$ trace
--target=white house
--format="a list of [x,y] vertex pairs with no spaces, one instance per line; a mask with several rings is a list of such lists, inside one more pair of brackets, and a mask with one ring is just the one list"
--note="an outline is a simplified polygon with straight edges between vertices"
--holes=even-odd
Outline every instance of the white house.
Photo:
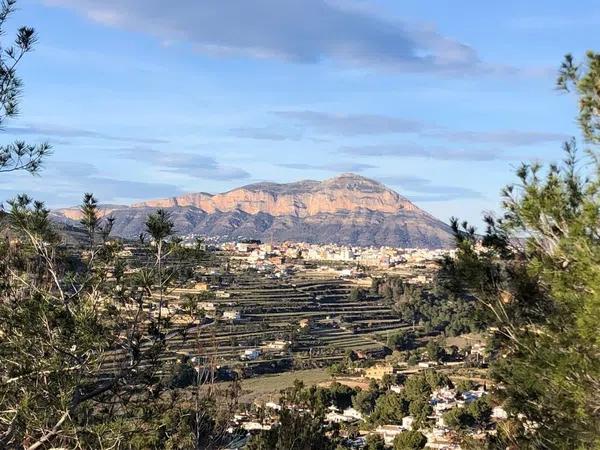
[[403,427],[399,425],[381,425],[376,428],[375,432],[381,435],[384,440],[386,445],[392,445],[394,440],[397,435],[404,431]]
[[264,343],[263,348],[267,350],[283,351],[287,349],[291,344],[291,341],[275,340],[275,341],[271,341]]
[[412,430],[413,425],[414,421],[414,418],[410,416],[404,416],[402,420],[402,427],[406,429],[407,430]]
[[199,302],[197,305],[199,309],[210,312],[214,312],[216,309],[216,307],[214,303],[212,302]]
[[223,312],[223,317],[222,315],[223,320],[237,320],[241,319],[241,315],[240,311],[236,310],[228,310]]
[[363,420],[363,414],[359,411],[352,407],[349,407],[344,410],[342,414],[345,416],[355,420]]
[[244,360],[253,360],[257,359],[260,355],[261,353],[259,349],[254,348],[252,349],[246,349],[242,354],[240,357]]

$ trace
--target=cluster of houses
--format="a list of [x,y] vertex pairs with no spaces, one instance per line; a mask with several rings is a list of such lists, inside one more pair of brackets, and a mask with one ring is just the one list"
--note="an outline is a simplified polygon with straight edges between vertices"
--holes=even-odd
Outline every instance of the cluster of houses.
[[[454,432],[444,423],[443,415],[452,408],[461,408],[475,400],[487,394],[483,387],[477,389],[460,393],[454,389],[446,387],[435,390],[431,395],[430,402],[433,412],[429,418],[433,425],[429,428],[417,428],[427,439],[426,448],[445,450],[460,450],[461,446],[456,443]],[[329,424],[356,424],[360,432],[360,437],[350,440],[351,448],[362,449],[366,448],[366,437],[370,434],[379,434],[383,439],[386,445],[392,446],[396,436],[404,431],[417,429],[414,418],[410,416],[406,416],[402,419],[401,424],[383,424],[371,429],[367,427],[361,428],[368,418],[359,411],[352,407],[341,410],[332,404],[325,416],[325,422]],[[277,425],[277,412],[281,409],[280,405],[274,402],[268,402],[263,405],[256,405],[257,409],[253,413],[246,412],[235,415],[235,426],[249,432],[255,432],[261,430],[268,430]],[[508,418],[506,412],[500,407],[495,407],[493,410],[492,419],[501,420]],[[494,431],[473,429],[471,433],[472,437],[484,437],[486,433]]]
[[259,267],[267,267],[272,266],[279,267],[287,260],[322,261],[353,263],[376,268],[385,269],[404,264],[425,264],[436,261],[447,255],[451,255],[454,250],[386,247],[361,247],[330,244],[314,244],[290,242],[276,243],[262,243],[257,240],[245,240],[237,243],[225,243],[221,245],[221,250],[238,254],[238,256],[246,258],[249,263]]

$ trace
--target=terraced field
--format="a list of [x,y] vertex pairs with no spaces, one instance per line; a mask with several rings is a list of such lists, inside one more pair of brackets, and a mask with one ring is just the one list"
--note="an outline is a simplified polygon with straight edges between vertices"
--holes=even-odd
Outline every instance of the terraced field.
[[[208,357],[217,365],[246,368],[258,365],[287,363],[291,366],[316,367],[326,366],[343,357],[347,350],[368,350],[382,348],[381,343],[375,338],[408,327],[395,318],[389,306],[380,298],[370,297],[360,301],[351,301],[349,297],[354,284],[350,281],[330,278],[308,279],[302,275],[283,280],[267,278],[263,275],[254,273],[237,274],[232,284],[225,289],[229,297],[212,300],[218,311],[237,310],[241,312],[241,321],[212,320],[195,329],[178,325],[166,337],[168,351],[164,358],[173,359],[183,355]],[[289,349],[282,351],[262,352],[260,357],[252,361],[240,362],[240,354],[247,349],[260,348],[265,342],[277,340],[292,342]],[[182,295],[194,293],[189,289],[176,289],[168,295],[171,306],[177,306]],[[117,370],[122,358],[117,352],[104,366],[105,370]],[[303,319],[310,319],[310,327],[301,328],[299,322]]]

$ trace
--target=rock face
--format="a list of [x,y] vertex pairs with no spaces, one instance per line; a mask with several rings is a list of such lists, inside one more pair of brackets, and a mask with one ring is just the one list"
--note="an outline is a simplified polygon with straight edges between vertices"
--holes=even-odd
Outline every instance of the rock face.
[[[157,208],[165,208],[170,211],[179,234],[195,233],[230,240],[240,238],[253,238],[278,241],[288,240],[318,243],[333,243],[357,245],[385,245],[403,247],[424,247],[435,248],[451,246],[452,240],[449,227],[420,209],[405,198],[378,182],[352,174],[344,174],[321,182],[309,180],[286,184],[260,183],[249,185],[219,194],[198,193],[134,204],[130,206],[106,205],[104,211],[116,218],[114,233],[124,237],[137,237],[143,230],[146,216]],[[79,212],[75,207],[56,211],[63,220],[79,220]]]

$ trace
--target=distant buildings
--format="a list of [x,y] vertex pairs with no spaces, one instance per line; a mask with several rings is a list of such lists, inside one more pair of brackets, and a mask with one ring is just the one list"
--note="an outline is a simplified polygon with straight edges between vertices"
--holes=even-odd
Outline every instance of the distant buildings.
[[290,347],[291,343],[290,341],[278,340],[274,340],[276,341],[269,341],[265,342],[262,346],[262,349],[268,351],[284,351],[288,349]]
[[261,353],[260,349],[254,348],[252,349],[246,349],[242,354],[239,359],[246,360],[254,360],[260,357]]
[[242,316],[241,317],[241,312],[238,310],[227,310],[223,312],[222,319],[225,320],[240,320]]

